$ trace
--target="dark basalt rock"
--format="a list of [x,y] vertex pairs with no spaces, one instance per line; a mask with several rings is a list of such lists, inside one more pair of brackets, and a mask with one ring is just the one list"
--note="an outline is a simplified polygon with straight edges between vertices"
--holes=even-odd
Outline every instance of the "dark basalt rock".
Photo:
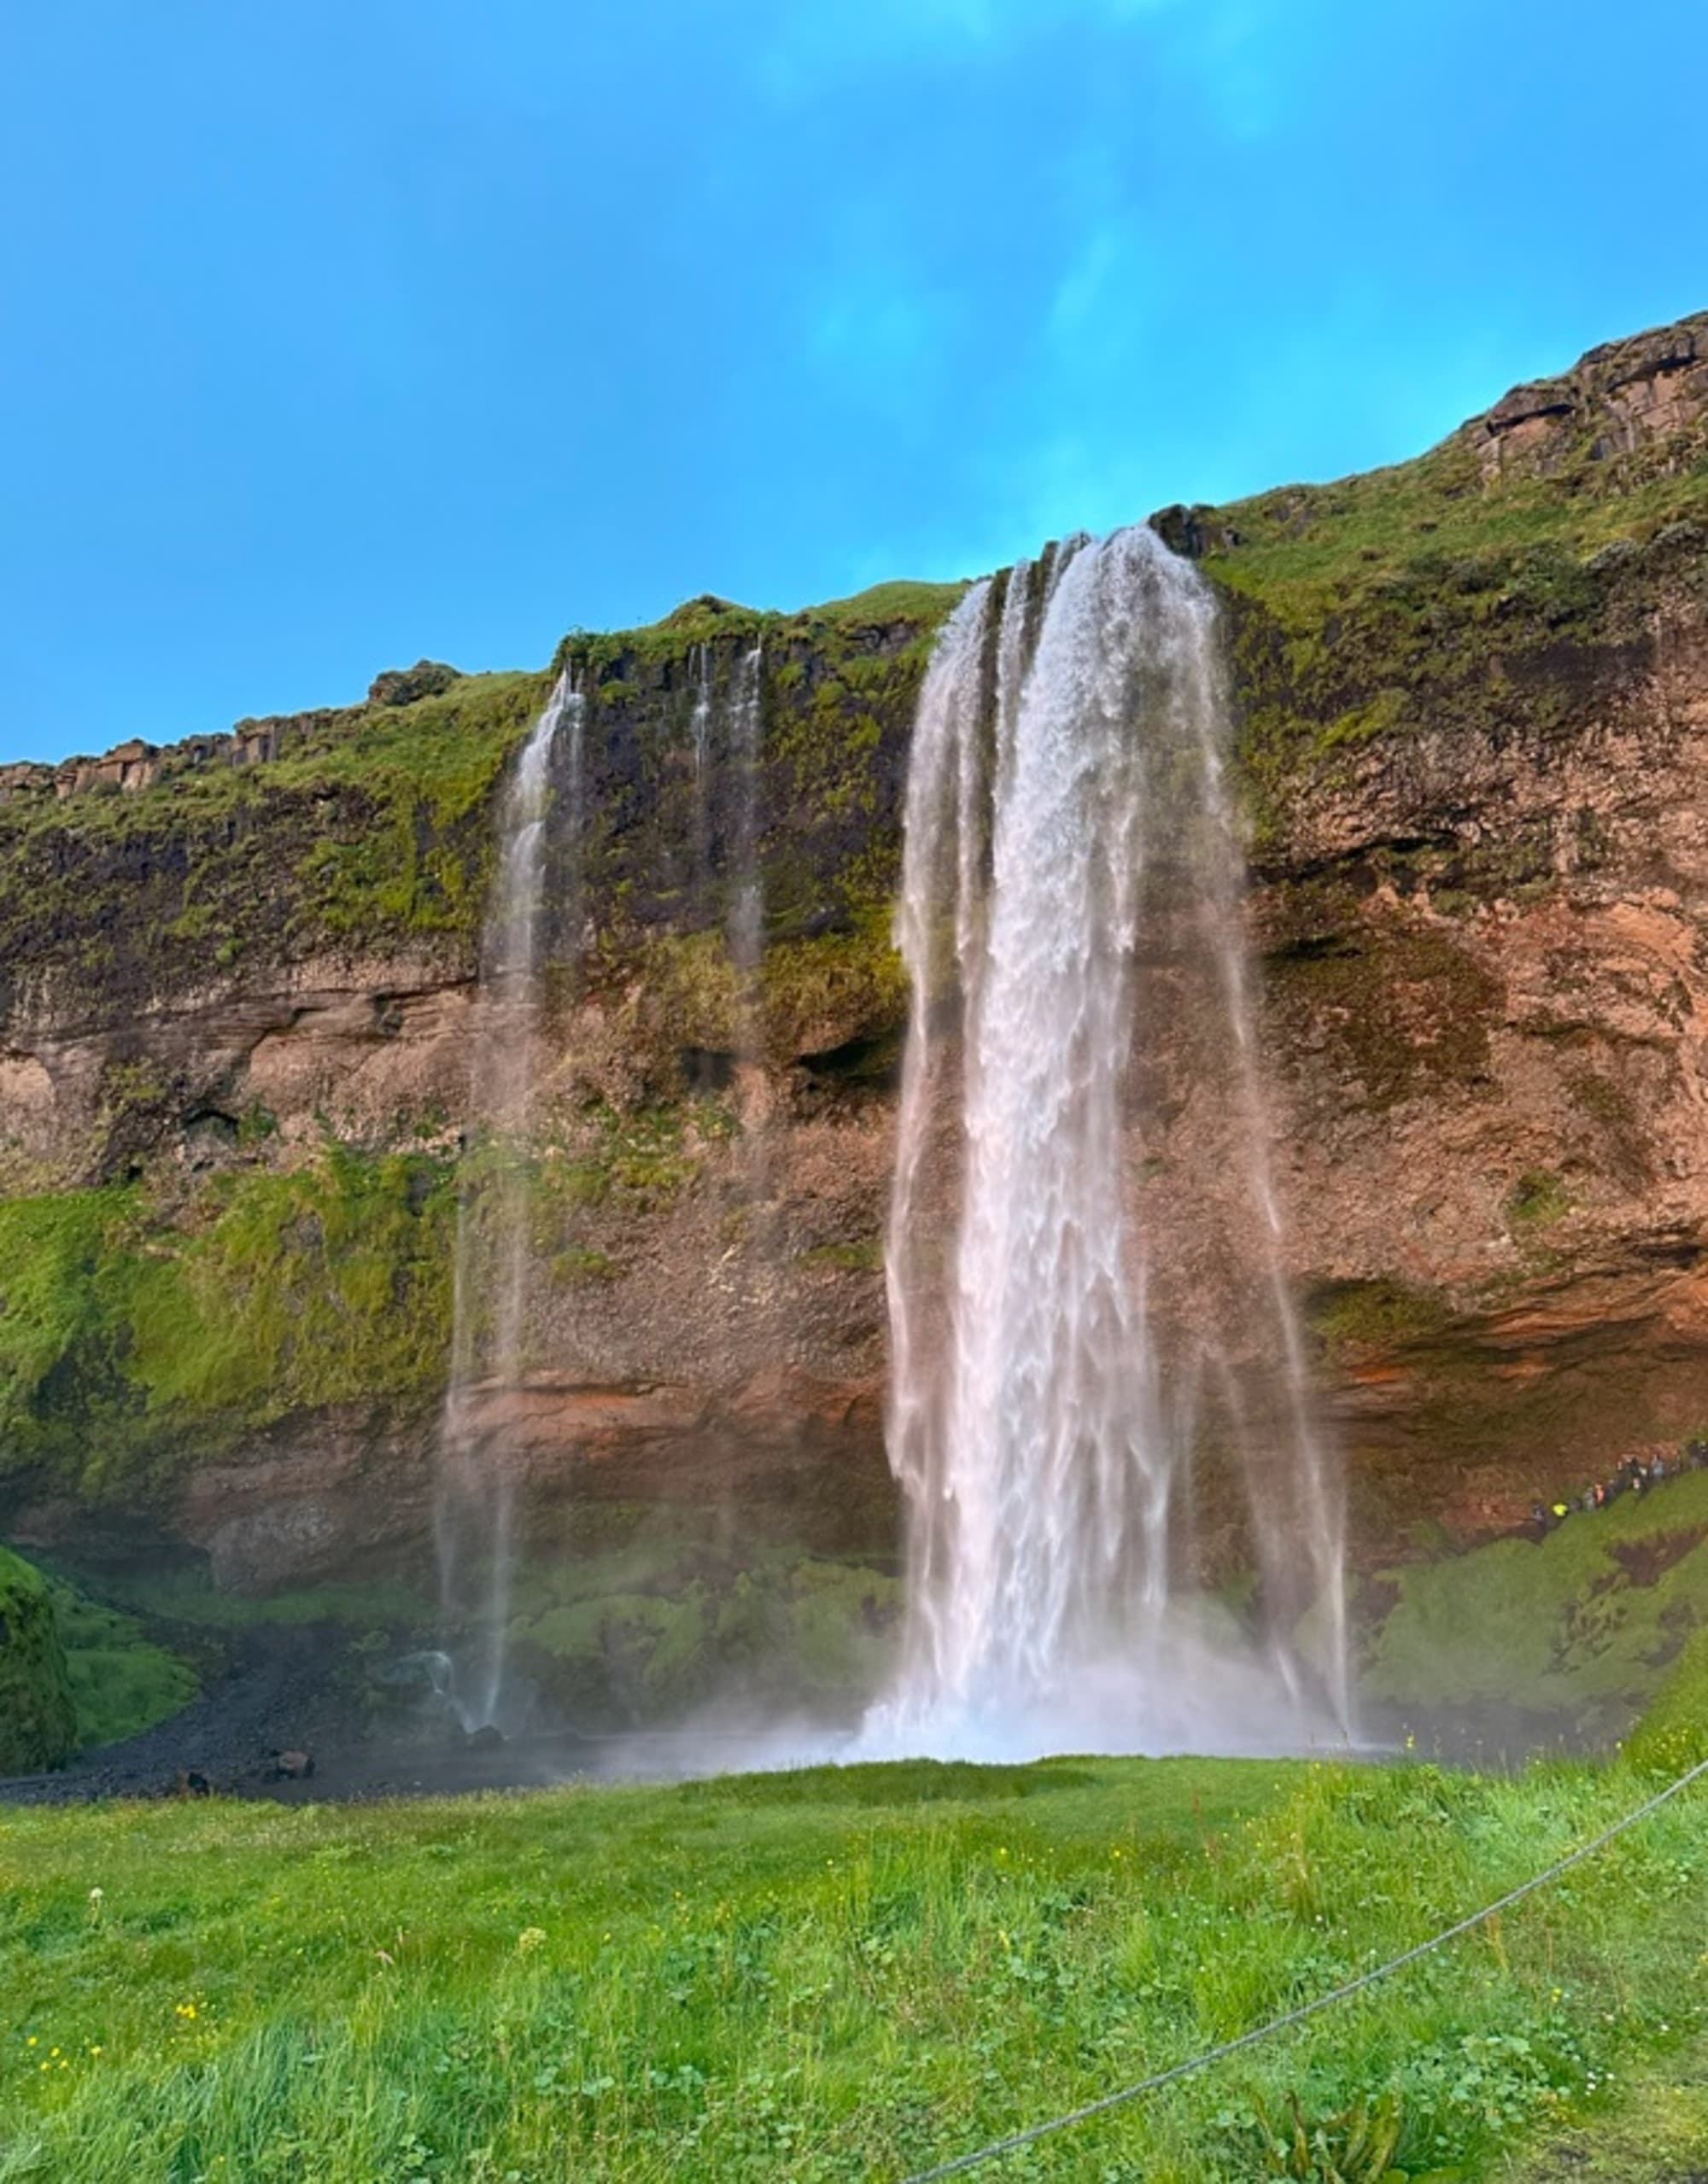
[[1147,519],[1148,525],[1173,552],[1195,560],[1214,552],[1230,550],[1240,545],[1238,533],[1220,511],[1208,505],[1174,504],[1156,511]]

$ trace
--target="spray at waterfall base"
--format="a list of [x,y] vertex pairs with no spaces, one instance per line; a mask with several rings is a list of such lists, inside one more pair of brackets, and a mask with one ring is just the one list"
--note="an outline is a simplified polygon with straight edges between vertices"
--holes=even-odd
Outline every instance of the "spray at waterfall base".
[[[1295,1749],[1344,1738],[1348,1721],[1338,1480],[1316,1426],[1301,1334],[1290,1294],[1242,911],[1243,860],[1225,774],[1229,739],[1211,595],[1195,572],[1143,528],[1068,544],[971,589],[939,638],[921,692],[910,760],[898,938],[912,989],[886,1253],[890,1331],[889,1453],[908,1515],[907,1601],[899,1666],[847,1750],[1015,1755],[1054,1749]],[[1207,1434],[1239,1485],[1255,1586],[1240,1615],[1193,1589],[1201,1555],[1193,1460]],[[695,770],[704,766],[705,703],[695,710]],[[749,733],[762,722],[756,672]]]

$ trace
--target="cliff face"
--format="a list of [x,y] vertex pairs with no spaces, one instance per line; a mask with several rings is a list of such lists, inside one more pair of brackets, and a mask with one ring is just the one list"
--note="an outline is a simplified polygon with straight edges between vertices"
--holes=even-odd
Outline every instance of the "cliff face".
[[[1427,1515],[1474,1531],[1642,1438],[1708,1422],[1708,1147],[1701,1126],[1708,975],[1708,318],[1595,352],[1565,378],[1518,390],[1418,462],[1363,478],[1156,518],[1224,596],[1296,1277],[1308,1298],[1366,1541],[1388,1541]],[[419,1544],[429,1521],[430,1439],[448,1343],[449,1254],[496,786],[550,676],[453,677],[437,669],[381,682],[367,704],[0,785],[0,1521],[31,1539],[151,1530],[207,1547],[227,1583],[273,1584]],[[553,991],[533,1246],[546,1277],[526,1385],[487,1390],[545,1535],[587,1498],[713,1504],[815,1545],[870,1544],[893,1523],[881,1451],[883,1226],[903,986],[886,937],[917,677],[954,588],[898,586],[788,619],[699,600],[650,630],[564,642],[588,698],[578,885],[555,894],[550,954],[581,963]],[[724,932],[734,815],[693,763],[695,694],[727,681],[757,635],[765,645],[760,846],[767,908],[761,1039],[746,1052]],[[1133,1164],[1160,1203],[1214,1199],[1214,1092],[1163,1053],[1154,1066],[1179,1077]],[[1183,1315],[1213,1275],[1187,1222],[1169,1282]]]
[[[1212,547],[1208,564],[1228,582],[1261,834],[1255,911],[1268,948],[1272,1050],[1282,1073],[1299,1275],[1313,1288],[1360,1509],[1376,1531],[1440,1515],[1465,1529],[1512,1519],[1534,1495],[1579,1482],[1629,1444],[1693,1430],[1708,1415],[1704,1364],[1704,922],[1708,900],[1708,318],[1597,350],[1563,379],[1520,389],[1418,464],[1315,493],[1271,495],[1222,519],[1240,542]],[[1353,551],[1330,580],[1313,536],[1338,523]]]

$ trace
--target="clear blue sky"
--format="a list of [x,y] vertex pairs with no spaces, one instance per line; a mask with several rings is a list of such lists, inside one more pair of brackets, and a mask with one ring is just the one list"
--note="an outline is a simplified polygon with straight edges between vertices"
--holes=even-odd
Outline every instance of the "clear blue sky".
[[787,607],[898,575],[949,576],[999,563],[1057,531],[1393,459],[1419,449],[1519,378],[1563,366],[1592,342],[1708,305],[1708,225],[1701,168],[1708,10],[1692,0],[10,0],[0,23],[0,756],[60,755],[357,695],[375,670],[429,653],[466,667],[542,663],[564,628],[646,621],[699,590]]

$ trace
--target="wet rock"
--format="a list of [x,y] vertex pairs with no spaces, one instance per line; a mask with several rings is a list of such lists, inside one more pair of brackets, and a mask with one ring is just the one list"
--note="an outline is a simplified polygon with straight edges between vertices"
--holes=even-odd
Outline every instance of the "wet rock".
[[1239,534],[1221,512],[1208,505],[1175,504],[1155,512],[1147,520],[1149,527],[1173,552],[1191,559],[1198,559],[1208,553],[1238,545]]

